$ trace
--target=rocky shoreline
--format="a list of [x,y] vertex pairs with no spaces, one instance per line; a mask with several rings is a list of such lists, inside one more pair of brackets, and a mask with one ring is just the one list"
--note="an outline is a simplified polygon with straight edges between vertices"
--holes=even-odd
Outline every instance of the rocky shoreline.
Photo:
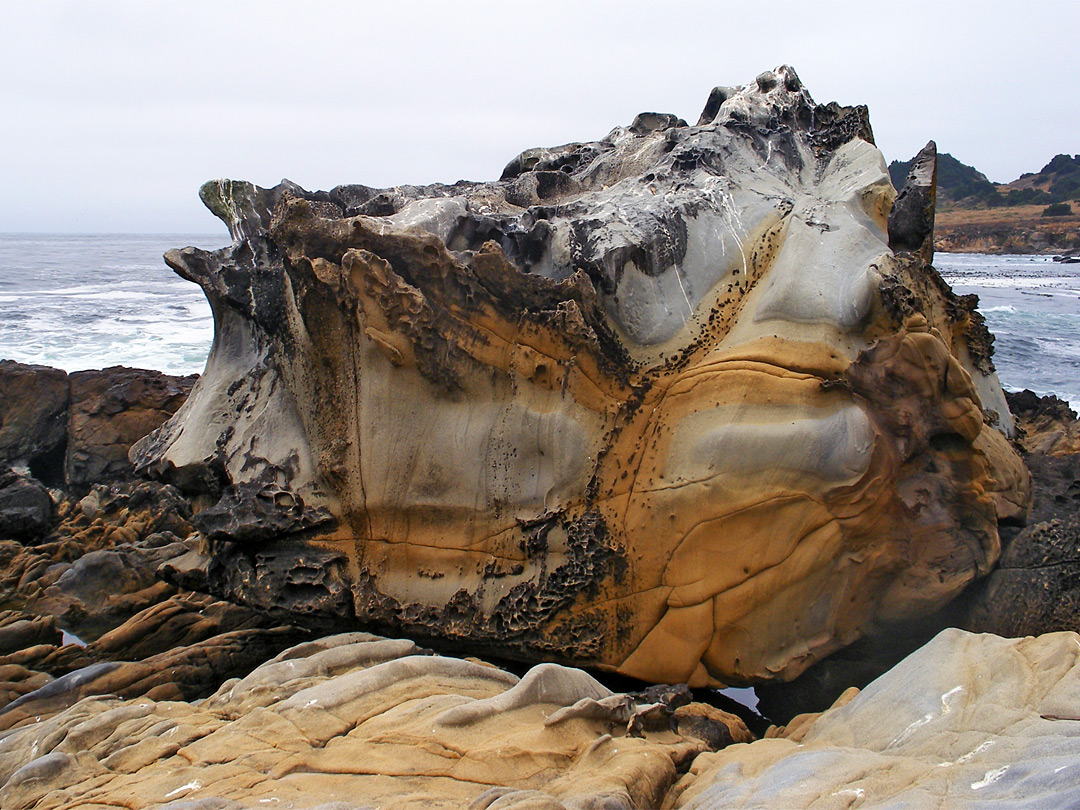
[[[184,561],[203,541],[193,525],[196,505],[171,486],[137,478],[130,466],[102,464],[95,452],[115,458],[148,422],[125,434],[134,417],[163,421],[181,402],[193,380],[119,367],[87,375],[93,386],[74,386],[65,412],[54,395],[63,372],[7,362],[0,364],[0,440],[16,429],[23,442],[4,442],[7,471],[0,494],[2,605],[0,628],[0,798],[8,808],[85,806],[105,797],[141,807],[212,808],[256,806],[270,796],[292,807],[315,807],[351,794],[365,797],[353,806],[590,807],[602,799],[627,807],[721,807],[737,796],[750,807],[776,807],[756,795],[816,750],[837,762],[783,797],[793,808],[830,793],[931,793],[938,774],[917,763],[931,751],[976,783],[1002,768],[1039,769],[1030,761],[1030,722],[1047,726],[1034,737],[1054,746],[1072,781],[1058,775],[1046,795],[1060,801],[1080,790],[1073,741],[1047,707],[1080,698],[1075,670],[1063,664],[1076,628],[1080,596],[1075,584],[1080,536],[1080,423],[1064,403],[1025,392],[1008,396],[1036,492],[1030,523],[1013,531],[1000,565],[949,613],[921,626],[920,643],[948,624],[1008,636],[1040,636],[1016,641],[949,630],[890,670],[867,654],[856,672],[850,651],[827,679],[815,669],[762,700],[786,725],[756,726],[760,740],[709,691],[676,686],[615,692],[581,671],[549,664],[513,673],[468,659],[440,656],[409,641],[300,625],[193,590]],[[1035,718],[988,730],[965,726],[965,751],[941,728],[903,735],[905,717],[925,701],[970,712],[1007,707]],[[57,457],[57,436],[66,421],[66,454],[83,463],[36,467],[70,474],[49,489],[28,474],[27,461]],[[993,740],[1012,740],[995,755],[964,756]],[[986,686],[965,679],[994,671],[992,694],[974,696]],[[88,489],[81,472],[86,463],[106,470]],[[904,775],[852,777],[882,769],[882,756]],[[82,429],[89,410],[99,419],[94,444]],[[1028,668],[1003,677],[1001,666],[1019,656]],[[1021,704],[1004,696],[1036,685]],[[834,704],[824,715],[797,713]],[[93,405],[76,392],[94,390]]]
[[935,233],[935,251],[957,253],[1057,255],[1077,255],[1080,251],[1080,216],[1059,217],[1048,221],[1040,216],[1038,211],[1015,212],[1009,209],[973,210],[959,209],[938,214]]
[[[992,364],[992,339],[971,297],[956,296],[932,266],[937,156],[932,142],[917,156],[897,196],[862,108],[816,104],[788,66],[738,88],[715,87],[696,126],[669,114],[644,113],[599,141],[523,151],[495,182],[309,192],[287,181],[269,190],[240,181],[211,181],[199,193],[235,240],[220,251],[170,250],[166,263],[205,290],[215,316],[215,344],[199,379],[121,368],[73,374],[3,361],[0,370],[0,800],[4,809],[109,807],[216,810],[246,807],[573,810],[677,808],[1074,806],[1080,798],[1080,520],[1080,431],[1075,413],[1056,399],[1003,393]],[[716,688],[754,685],[764,717],[731,704]]]

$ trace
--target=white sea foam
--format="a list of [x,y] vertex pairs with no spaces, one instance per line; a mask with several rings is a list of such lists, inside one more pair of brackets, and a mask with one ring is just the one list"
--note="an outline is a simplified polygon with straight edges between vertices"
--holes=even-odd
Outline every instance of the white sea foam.
[[152,368],[175,374],[201,373],[213,338],[212,314],[200,288],[174,275],[159,258],[165,249],[195,242],[204,245],[227,241],[216,237],[162,236],[1,236],[0,248],[0,358],[54,366],[70,371],[118,365]]

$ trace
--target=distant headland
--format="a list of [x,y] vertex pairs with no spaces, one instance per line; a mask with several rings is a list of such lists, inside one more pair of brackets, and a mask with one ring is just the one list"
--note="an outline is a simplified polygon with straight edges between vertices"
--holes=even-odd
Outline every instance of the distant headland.
[[[974,167],[964,164],[948,153],[938,155],[937,210],[935,228],[935,250],[947,252],[1074,254],[1080,252],[1080,155],[1058,154],[1037,172],[1023,174],[1016,180],[1003,184],[994,183]],[[892,161],[889,168],[894,186],[901,188],[913,163],[909,161]]]

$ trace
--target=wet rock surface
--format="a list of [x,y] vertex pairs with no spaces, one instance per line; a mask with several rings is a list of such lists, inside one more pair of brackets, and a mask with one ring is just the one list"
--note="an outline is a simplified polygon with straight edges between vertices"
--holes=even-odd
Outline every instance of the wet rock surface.
[[182,569],[217,594],[257,606],[440,642],[462,651],[596,667],[655,682],[735,683],[789,678],[884,623],[910,621],[938,610],[994,565],[1000,553],[999,521],[1022,520],[1030,496],[1026,470],[1009,442],[1011,420],[990,359],[990,338],[970,299],[956,298],[928,263],[934,184],[934,150],[927,150],[889,227],[894,192],[863,108],[816,104],[792,70],[783,66],[739,88],[716,88],[695,126],[673,115],[646,112],[601,140],[528,150],[511,160],[499,181],[382,189],[353,185],[312,193],[286,181],[271,190],[227,179],[203,186],[202,201],[228,225],[235,243],[214,253],[188,247],[165,256],[176,273],[203,286],[216,317],[216,339],[207,370],[178,414],[131,450],[135,466],[205,504],[206,561]]

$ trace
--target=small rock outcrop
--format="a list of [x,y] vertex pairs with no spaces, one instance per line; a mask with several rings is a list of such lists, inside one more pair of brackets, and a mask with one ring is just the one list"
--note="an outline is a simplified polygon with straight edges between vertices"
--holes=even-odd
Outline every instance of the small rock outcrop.
[[27,469],[32,475],[50,486],[63,483],[63,462],[67,441],[67,421],[70,393],[67,375],[64,371],[48,367],[23,364],[8,360],[0,360],[0,464]]
[[207,502],[205,560],[183,569],[219,594],[262,608],[336,619],[483,653],[596,667],[656,682],[733,683],[789,678],[883,622],[901,622],[935,611],[992,567],[1000,554],[999,521],[1022,520],[1030,496],[1026,470],[1010,443],[1011,419],[990,361],[990,339],[968,299],[956,298],[927,263],[925,217],[933,200],[933,154],[914,173],[910,221],[887,223],[895,193],[863,108],[816,104],[791,69],[783,66],[740,88],[716,88],[693,127],[674,115],[646,113],[599,141],[525,150],[495,182],[378,189],[353,185],[312,193],[286,181],[271,190],[224,179],[203,186],[201,198],[228,226],[235,242],[219,251],[172,250],[165,259],[178,274],[201,285],[214,311],[216,334],[205,374],[174,418],[131,450],[135,466]]
[[1080,628],[1080,438],[1080,421],[1067,403],[1052,395],[1041,397],[1029,391],[1008,394],[1009,404],[1016,416],[1020,443],[1033,480],[1033,501],[1027,526],[1009,532],[1001,560],[990,576],[979,582],[965,599],[966,614],[961,625],[976,632],[988,632],[1006,636],[1025,636]]
[[76,372],[69,375],[71,394],[64,481],[71,487],[84,487],[129,476],[132,470],[127,456],[131,446],[170,418],[186,399],[197,376],[175,377],[157,371],[115,367],[102,370]]
[[930,141],[915,157],[905,183],[901,187],[888,218],[889,246],[894,251],[917,252],[922,260],[929,264],[933,259],[937,177],[937,149],[934,141]]
[[20,474],[10,469],[5,471],[0,471],[0,538],[22,541],[33,540],[45,534],[54,524],[55,506],[51,495],[45,486],[30,476]]
[[1029,453],[1047,456],[1056,456],[1080,454],[1080,422],[1076,413],[1068,403],[1053,395],[1040,396],[1029,390],[1006,394],[1009,406],[1021,429],[1019,439],[1023,448]]
[[1,360],[0,365],[0,465],[23,470],[46,485],[84,491],[94,485],[132,477],[133,469],[127,457],[131,446],[166,421],[182,405],[198,377],[174,377],[158,371],[117,367],[68,374],[60,369]]

